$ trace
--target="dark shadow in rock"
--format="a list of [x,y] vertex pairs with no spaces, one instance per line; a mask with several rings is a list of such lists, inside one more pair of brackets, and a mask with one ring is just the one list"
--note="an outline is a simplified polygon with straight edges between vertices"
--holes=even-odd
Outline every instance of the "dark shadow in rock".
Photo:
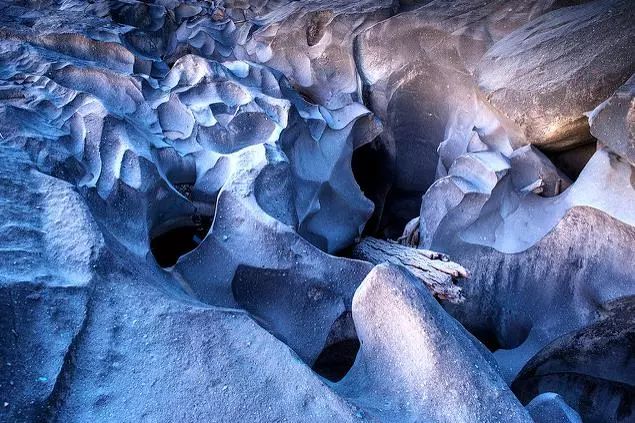
[[313,364],[312,369],[321,376],[333,382],[338,382],[346,375],[353,365],[360,347],[360,343],[356,333],[351,311],[344,312],[336,319],[331,328],[325,344],[325,346]]
[[354,176],[364,195],[373,202],[375,206],[371,219],[366,223],[363,235],[383,238],[396,239],[401,235],[406,224],[419,214],[422,192],[416,191],[404,191],[393,186],[395,175],[395,152],[378,137],[373,141],[354,150],[351,164]]
[[182,183],[178,184],[174,184],[174,188],[182,195],[190,201],[192,200],[192,192],[194,188],[194,184],[192,183]]
[[395,162],[386,146],[382,144],[379,138],[375,138],[377,139],[354,150],[351,165],[355,179],[365,196],[373,202],[375,206],[373,214],[371,218],[367,223],[364,230],[364,235],[369,235],[376,236],[379,230],[384,210],[386,199],[392,184],[393,175],[392,164]]
[[388,194],[384,208],[384,212],[378,233],[378,237],[386,239],[396,239],[402,235],[404,228],[408,222],[419,215],[423,192],[417,191],[409,191],[393,188]]
[[166,268],[173,266],[178,260],[182,256],[196,248],[209,231],[212,221],[211,217],[207,216],[194,215],[189,219],[180,222],[167,225],[154,231],[151,237],[150,249],[157,262],[161,267]]
[[491,352],[493,352],[501,348],[501,345],[494,331],[481,330],[477,329],[470,332],[477,339]]
[[523,403],[527,403],[538,394],[548,392],[558,393],[566,402],[578,412],[585,422],[632,422],[635,409],[635,364],[632,359],[635,343],[635,322],[633,315],[635,308],[635,296],[629,296],[603,305],[600,320],[581,329],[562,336],[544,348],[527,363],[511,386],[513,391]]
[[547,156],[556,167],[569,177],[573,182],[577,179],[583,169],[595,152],[597,148],[597,144],[594,140],[593,142],[562,151],[548,152],[544,152]]
[[328,346],[320,353],[313,366],[314,371],[323,377],[333,382],[338,382],[345,376],[353,365],[358,351],[360,347],[360,343],[358,339],[346,339]]

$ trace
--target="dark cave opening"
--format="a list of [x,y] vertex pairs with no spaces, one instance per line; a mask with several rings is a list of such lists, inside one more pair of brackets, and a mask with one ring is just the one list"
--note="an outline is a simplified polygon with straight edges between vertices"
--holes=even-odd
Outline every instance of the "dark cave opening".
[[321,376],[333,382],[338,382],[346,375],[353,365],[360,347],[360,342],[357,336],[351,311],[346,311],[339,316],[333,323],[323,349],[313,364],[312,369]]
[[494,352],[502,347],[500,342],[495,332],[494,331],[478,330],[470,330],[470,333],[482,343],[490,352]]
[[333,382],[338,382],[346,375],[353,365],[360,347],[360,341],[356,338],[346,339],[334,343],[324,348],[313,365],[313,370],[321,376]]
[[463,321],[464,327],[491,352],[494,352],[501,349],[508,350],[514,349],[520,347],[528,338],[532,328],[532,324],[520,316],[514,316],[514,325],[508,325],[506,329],[501,331],[497,330],[493,327],[481,327],[477,328],[470,325],[469,322]]
[[385,203],[392,184],[392,162],[391,155],[385,145],[377,138],[371,142],[361,146],[354,150],[351,163],[353,174],[360,188],[366,197],[374,203],[375,207],[372,216],[366,224],[364,231],[364,235],[373,235],[377,236],[381,229]]
[[577,180],[582,170],[586,165],[597,149],[597,141],[591,141],[589,143],[577,146],[561,151],[543,151],[555,166],[573,181]]
[[156,261],[161,267],[166,268],[175,265],[179,258],[197,247],[209,231],[212,221],[211,217],[196,215],[190,219],[177,225],[170,225],[170,227],[155,231],[155,235],[151,236],[150,249]]

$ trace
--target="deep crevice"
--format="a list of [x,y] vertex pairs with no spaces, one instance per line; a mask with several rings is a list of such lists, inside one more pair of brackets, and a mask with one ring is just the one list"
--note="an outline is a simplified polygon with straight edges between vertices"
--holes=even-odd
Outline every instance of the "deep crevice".
[[566,175],[574,182],[577,180],[582,170],[586,165],[597,149],[597,143],[594,139],[592,142],[583,145],[579,145],[562,151],[542,151],[556,167]]
[[173,224],[166,228],[160,228],[154,231],[155,235],[151,236],[150,249],[156,261],[161,267],[166,268],[174,266],[180,257],[195,249],[202,241],[207,234],[211,226],[212,220],[209,216],[194,215],[188,220],[177,224]]
[[339,316],[334,322],[327,338],[325,346],[313,364],[312,369],[321,376],[333,382],[338,382],[346,375],[353,365],[360,347],[360,341],[358,340],[351,311],[346,311]]
[[338,382],[346,375],[353,365],[360,347],[360,341],[356,338],[351,339],[344,339],[328,346],[320,353],[313,366],[314,371],[323,377],[333,382]]
[[353,153],[351,164],[353,173],[357,183],[366,197],[375,204],[373,214],[365,226],[364,235],[377,235],[380,230],[386,200],[392,184],[393,174],[390,164],[391,163],[390,154],[379,138],[356,149]]
[[494,331],[476,330],[471,330],[470,333],[487,348],[490,352],[494,352],[502,347],[502,346],[495,332]]

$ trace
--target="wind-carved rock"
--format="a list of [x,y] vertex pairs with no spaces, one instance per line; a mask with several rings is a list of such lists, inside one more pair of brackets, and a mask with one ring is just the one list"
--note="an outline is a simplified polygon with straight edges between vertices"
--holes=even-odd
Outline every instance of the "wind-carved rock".
[[[104,25],[101,36],[33,37],[33,30],[10,12],[9,40],[2,42],[2,80],[9,91],[21,94],[1,97],[1,140],[29,153],[35,163],[26,160],[26,173],[33,167],[68,181],[79,191],[73,201],[85,202],[106,241],[104,258],[90,256],[87,263],[63,262],[68,244],[63,237],[50,244],[62,250],[54,254],[69,276],[85,267],[96,272],[79,275],[95,284],[91,292],[73,302],[66,324],[57,324],[68,333],[52,351],[63,359],[45,357],[51,366],[40,369],[42,395],[19,385],[9,411],[16,419],[34,414],[43,418],[82,419],[78,412],[111,414],[123,420],[141,418],[141,407],[121,408],[115,380],[120,376],[138,386],[155,386],[153,399],[142,388],[135,392],[138,405],[147,404],[182,383],[187,372],[179,363],[202,357],[204,348],[171,348],[172,338],[155,339],[144,350],[142,334],[119,319],[127,308],[140,311],[134,321],[144,314],[176,328],[146,327],[149,333],[193,337],[198,324],[185,325],[188,312],[210,322],[209,339],[236,339],[236,350],[215,347],[212,356],[220,367],[212,372],[200,369],[203,379],[210,374],[227,374],[230,400],[249,390],[244,384],[266,391],[262,383],[272,375],[248,380],[239,377],[253,351],[220,372],[225,357],[256,343],[281,358],[298,354],[304,361],[291,365],[301,372],[290,378],[325,387],[310,367],[323,349],[349,335],[333,327],[349,327],[351,296],[371,266],[363,262],[329,256],[299,235],[330,251],[340,250],[358,236],[373,208],[355,182],[350,166],[353,148],[365,143],[381,128],[366,108],[350,100],[331,109],[306,100],[277,72],[257,64],[234,60],[222,62],[180,53],[178,45],[137,60],[143,46],[140,34],[152,31],[148,43],[171,39],[158,33],[172,31],[172,14],[161,6],[121,3],[98,4],[83,9],[68,3],[69,12],[47,11],[63,23],[83,16],[86,24],[102,24],[114,15],[134,26]],[[153,239],[195,224],[192,252],[159,267],[149,252]],[[316,406],[316,414],[337,420],[355,418],[355,411],[332,393],[332,399]],[[103,391],[83,389],[85,396],[66,395],[71,386],[96,386],[91,374],[73,371],[75,362],[108,376],[99,383]],[[103,365],[94,348],[113,332],[109,357],[120,357],[121,372]],[[196,400],[180,398],[194,415],[214,416],[218,401]],[[154,350],[169,381],[159,379],[150,360],[136,361],[129,351]],[[12,358],[31,345],[37,332],[16,327],[28,341],[9,345]],[[293,400],[281,407],[253,406],[261,416],[286,410],[287,417],[299,410]],[[174,408],[169,399],[151,413],[156,419],[174,420]],[[31,291],[3,285],[2,301],[17,295],[21,302]],[[205,10],[186,6],[177,9],[178,20]],[[271,333],[288,343],[295,353],[252,321],[245,310]],[[7,311],[19,313],[37,309],[13,305]],[[86,51],[95,51],[97,64],[86,63]],[[64,312],[52,293],[53,313]],[[135,10],[142,10],[147,20],[135,21]],[[33,20],[50,21],[35,10]],[[228,415],[241,415],[240,407],[232,407]],[[125,286],[113,290],[114,279]],[[125,43],[134,53],[119,43],[126,32]],[[167,56],[174,59],[169,66],[162,59]],[[306,395],[312,388],[298,391],[298,395]],[[11,379],[2,375],[2,386]],[[90,15],[103,12],[101,19]]]
[[[633,293],[634,191],[631,119],[632,99],[631,10],[625,1],[432,1],[428,2],[247,0],[158,2],[65,0],[61,2],[4,2],[0,8],[0,249],[0,331],[8,339],[0,344],[0,421],[84,421],[97,418],[121,421],[466,421],[524,421],[550,413],[572,420],[632,419],[629,355],[632,326],[625,305]],[[403,232],[398,244],[367,236],[355,247],[362,234],[395,238]],[[463,265],[470,269],[470,282],[458,287],[456,281],[468,275]],[[464,327],[495,351],[491,355]],[[583,118],[592,108],[589,133]],[[364,260],[332,256],[352,253]]]
[[391,194],[378,195],[380,201],[389,203],[384,207],[377,207],[383,214],[384,227],[394,222],[395,229],[389,227],[388,236],[397,237],[404,225],[417,213],[421,195],[440,177],[446,176],[454,160],[466,152],[483,150],[483,141],[495,151],[510,154],[519,137],[516,128],[505,128],[501,125],[500,113],[490,107],[484,99],[473,77],[481,59],[489,49],[513,31],[546,13],[568,4],[557,1],[492,1],[479,3],[476,7],[474,1],[451,1],[437,0],[428,2],[370,27],[358,36],[356,46],[357,61],[369,106],[384,124],[385,129],[381,135],[381,142],[384,147],[382,166],[389,168],[393,179],[388,181]]
[[532,394],[539,392],[542,396],[550,390],[561,392],[561,396],[587,420],[594,421],[629,421],[633,411],[632,397],[635,392],[634,370],[632,360],[633,341],[635,336],[635,319],[632,312],[635,307],[635,296],[629,296],[607,303],[599,313],[597,321],[587,326],[559,338],[543,349],[528,362],[513,383],[512,387],[525,403]]
[[448,316],[425,288],[409,272],[389,264],[383,264],[375,267],[365,278],[353,297],[352,315],[361,344],[355,363],[349,372],[333,389],[365,409],[368,417],[390,422],[409,421],[463,421],[496,422],[502,419],[511,422],[530,422],[529,416],[500,377],[488,351]]
[[534,145],[553,150],[562,149],[589,141],[589,124],[585,114],[606,99],[634,73],[635,65],[630,47],[635,41],[635,31],[631,23],[635,17],[630,1],[617,0],[582,4],[571,9],[565,8],[551,12],[516,30],[497,43],[485,54],[476,71],[479,87],[486,99],[508,119],[520,128],[527,140]]

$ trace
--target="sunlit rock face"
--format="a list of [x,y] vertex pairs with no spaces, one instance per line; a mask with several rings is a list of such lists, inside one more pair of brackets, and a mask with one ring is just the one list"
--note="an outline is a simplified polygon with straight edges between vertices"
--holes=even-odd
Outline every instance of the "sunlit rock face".
[[[620,2],[595,2],[548,13],[513,31],[492,46],[479,62],[475,72],[480,96],[494,116],[493,123],[500,143],[478,133],[467,145],[467,150],[451,161],[446,174],[441,173],[422,198],[419,221],[419,246],[424,248],[444,251],[476,271],[473,285],[466,286],[473,299],[466,307],[449,306],[448,311],[494,349],[504,377],[510,382],[533,355],[565,333],[583,328],[595,321],[608,304],[633,294],[633,277],[629,259],[635,252],[634,216],[632,212],[635,199],[634,169],[629,158],[629,109],[632,98],[628,81],[635,61],[632,52],[608,53],[615,65],[594,66],[592,60],[580,61],[579,40],[595,32],[593,56],[628,48],[631,42],[613,42],[613,30],[623,24],[618,36],[631,41],[634,29],[625,22],[631,20],[632,8]],[[622,411],[603,409],[596,414],[587,409],[582,412],[583,418],[611,420]],[[567,150],[557,154],[555,164],[572,163],[562,167],[575,181],[551,163],[537,148]],[[602,78],[593,80],[602,87],[592,90],[581,75],[604,73]],[[450,145],[458,145],[455,141],[439,147],[441,169]],[[588,143],[594,135],[598,137],[597,146]],[[589,157],[581,170],[577,161]],[[588,25],[594,29],[585,33],[583,25]],[[567,94],[577,84],[584,87]],[[586,115],[591,115],[591,133]],[[556,93],[562,83],[562,97]],[[597,389],[591,381],[586,388]]]
[[[633,417],[633,300],[635,293],[635,147],[633,124],[634,10],[628,1],[372,1],[324,0],[128,1],[6,1],[0,5],[0,317],[0,421],[333,421],[420,422],[630,421]],[[362,235],[396,239],[404,229],[411,247],[444,252],[470,270],[462,304],[439,303],[406,268],[347,258]]]
[[502,129],[495,112],[488,107],[472,75],[489,48],[515,29],[554,9],[564,5],[560,1],[494,1],[484,2],[462,1],[433,1],[373,26],[359,36],[356,53],[358,57],[359,67],[370,107],[384,123],[385,129],[381,135],[381,141],[385,148],[385,165],[392,169],[391,189],[382,217],[388,233],[392,232],[391,225],[393,220],[400,228],[416,214],[421,194],[440,176],[445,175],[452,163],[459,155],[476,148],[473,138],[477,137],[497,150],[509,152],[509,138],[517,135],[507,133]]
[[519,127],[530,143],[550,149],[562,149],[588,140],[588,120],[584,114],[608,97],[633,73],[635,65],[629,58],[633,53],[630,47],[635,41],[635,34],[632,24],[635,14],[630,1],[612,1],[592,2],[577,7],[557,10],[535,20],[510,34],[491,48],[483,58],[476,71],[479,87],[489,103],[495,106],[508,119]]
[[[504,415],[508,422],[531,422],[527,413],[513,396],[490,360],[489,352],[481,350],[482,346],[461,329],[457,324],[419,284],[403,271],[390,265],[379,265],[370,272],[358,289],[353,299],[352,316],[362,345],[350,373],[334,387],[346,396],[367,406],[370,414],[381,416],[383,421],[498,421]],[[447,412],[448,407],[452,409],[452,413]]]

